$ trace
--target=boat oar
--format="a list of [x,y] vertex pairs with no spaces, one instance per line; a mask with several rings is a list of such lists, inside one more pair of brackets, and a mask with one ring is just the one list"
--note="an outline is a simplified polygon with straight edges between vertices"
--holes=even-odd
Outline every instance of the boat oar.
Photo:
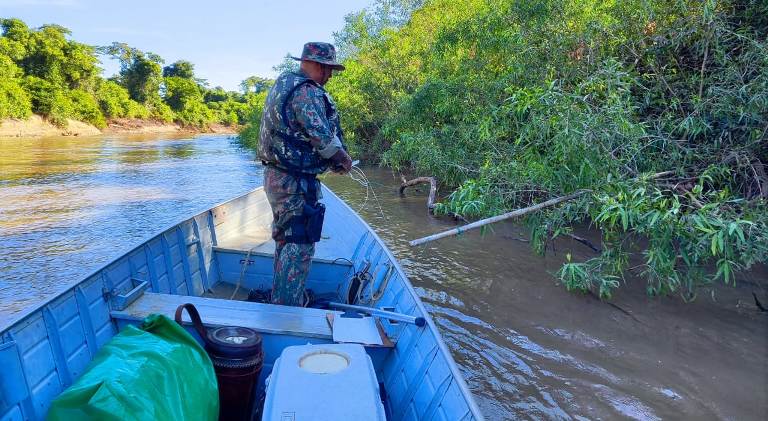
[[449,230],[425,237],[410,241],[409,246],[415,246],[450,236],[460,234],[466,231],[478,228],[482,226],[503,220],[517,217],[549,207],[566,201],[571,200],[591,191],[592,190],[580,190],[571,194],[552,199],[535,205],[478,221]]
[[332,302],[328,305],[333,308],[355,311],[396,321],[414,324],[417,326],[422,327],[426,325],[426,321],[424,317],[412,316],[376,308],[353,305]]

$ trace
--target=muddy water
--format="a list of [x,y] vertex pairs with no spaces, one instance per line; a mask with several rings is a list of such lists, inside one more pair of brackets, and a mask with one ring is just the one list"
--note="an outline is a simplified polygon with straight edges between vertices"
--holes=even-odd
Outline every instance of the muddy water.
[[[764,269],[739,278],[739,287],[700,291],[697,301],[685,305],[679,298],[647,299],[641,280],[628,280],[610,306],[589,295],[573,295],[555,282],[554,275],[569,249],[576,260],[589,258],[593,252],[579,243],[559,242],[546,257],[535,256],[524,241],[526,231],[512,224],[497,224],[489,234],[470,233],[410,249],[407,241],[455,226],[451,220],[437,220],[426,215],[425,193],[400,198],[396,193],[398,179],[387,170],[366,169],[383,209],[382,213],[370,193],[366,203],[364,189],[349,180],[331,176],[326,181],[350,203],[366,204],[360,212],[390,245],[432,313],[486,416],[490,419],[768,419],[768,313],[760,313],[754,303],[753,291],[768,302],[768,275]],[[599,244],[594,232],[579,233]]]
[[[751,292],[768,300],[765,270],[739,277],[739,287],[702,292],[693,304],[683,304],[678,298],[646,299],[641,282],[631,281],[621,288],[612,306],[589,296],[569,294],[552,278],[568,248],[576,259],[589,258],[591,251],[578,244],[556,243],[555,252],[543,257],[532,255],[523,230],[512,224],[499,224],[487,235],[471,233],[412,249],[406,241],[454,226],[452,221],[431,218],[426,214],[424,193],[401,198],[396,195],[397,179],[388,170],[365,169],[378,199],[347,177],[327,176],[324,181],[352,205],[378,231],[399,258],[436,321],[488,419],[768,419],[768,314],[757,312]],[[250,153],[238,149],[224,136],[204,136],[193,139],[53,139],[42,141],[0,141],[0,323],[57,291],[63,284],[78,279],[150,235],[180,219],[261,184],[261,170]]]

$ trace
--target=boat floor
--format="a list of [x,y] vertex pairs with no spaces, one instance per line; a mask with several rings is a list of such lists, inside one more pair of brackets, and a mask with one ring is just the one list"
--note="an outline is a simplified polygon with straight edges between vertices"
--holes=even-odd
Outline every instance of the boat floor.
[[224,282],[220,282],[213,286],[203,293],[202,297],[207,298],[223,299],[241,301],[247,301],[249,292],[248,288],[238,287],[234,284]]

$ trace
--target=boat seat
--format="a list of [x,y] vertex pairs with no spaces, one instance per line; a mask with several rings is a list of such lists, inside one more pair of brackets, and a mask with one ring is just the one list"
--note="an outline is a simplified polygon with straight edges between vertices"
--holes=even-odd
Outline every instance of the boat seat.
[[[295,307],[231,300],[146,292],[123,310],[115,310],[110,313],[112,317],[122,323],[132,323],[139,322],[151,314],[164,314],[172,319],[178,306],[189,302],[197,308],[206,327],[233,326],[247,327],[261,333],[327,339],[332,341],[333,335],[326,317],[327,313],[340,313],[334,311],[308,308]],[[189,322],[188,315],[184,312],[184,321]]]

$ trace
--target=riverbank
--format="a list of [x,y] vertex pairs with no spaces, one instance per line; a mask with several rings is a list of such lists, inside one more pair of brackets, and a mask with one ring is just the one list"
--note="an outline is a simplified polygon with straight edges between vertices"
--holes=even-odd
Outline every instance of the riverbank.
[[0,139],[19,138],[39,138],[53,136],[90,136],[120,134],[158,134],[181,133],[217,133],[224,134],[237,132],[237,128],[216,124],[210,125],[207,130],[200,130],[180,125],[176,123],[166,123],[161,121],[134,119],[115,119],[107,122],[107,127],[100,129],[90,124],[68,118],[66,127],[58,127],[38,115],[34,115],[27,119],[5,119],[0,122]]

